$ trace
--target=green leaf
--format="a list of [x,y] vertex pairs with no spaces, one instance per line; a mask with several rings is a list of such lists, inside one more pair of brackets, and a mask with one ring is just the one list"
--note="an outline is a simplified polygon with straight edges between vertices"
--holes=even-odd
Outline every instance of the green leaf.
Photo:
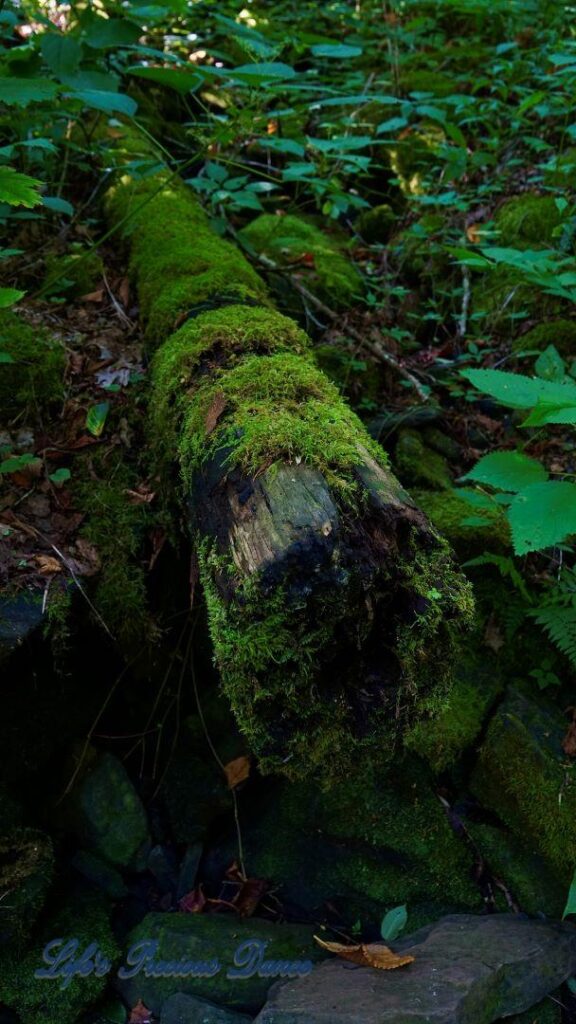
[[539,403],[530,413],[528,417],[523,421],[522,426],[539,426],[545,424],[557,424],[572,425],[576,423],[576,406],[556,406],[543,403]]
[[73,74],[77,70],[82,54],[82,47],[78,40],[72,36],[59,32],[52,32],[43,34],[41,41],[41,52],[45,62],[53,73],[59,78],[63,75]]
[[536,361],[534,367],[537,376],[544,380],[559,381],[563,381],[566,370],[564,361],[558,352],[554,345],[549,345],[541,354]]
[[59,197],[53,196],[44,196],[42,199],[42,204],[49,210],[70,215],[74,215],[74,207],[67,201]]
[[0,351],[0,364],[5,364],[14,363],[15,361],[10,354],[6,352]]
[[515,553],[521,555],[534,551],[540,551],[561,543],[576,532],[576,485],[565,481],[549,482],[536,483],[529,486],[515,496],[509,508],[508,513]]
[[0,462],[0,474],[17,472],[24,468],[30,463],[35,461],[36,457],[30,453],[17,456],[12,456]]
[[563,920],[568,916],[576,913],[576,872],[575,870],[569,892],[566,905],[562,917]]
[[198,86],[199,82],[199,78],[195,71],[176,68],[150,67],[138,67],[129,69],[128,74],[144,79],[153,81],[161,85],[174,90],[182,95],[188,94]]
[[49,480],[56,484],[61,484],[67,482],[71,477],[71,473],[69,469],[63,467],[58,469],[53,473],[49,475]]
[[311,47],[311,52],[314,56],[337,59],[342,58],[354,58],[360,56],[363,52],[362,47],[339,43],[332,44],[316,44]]
[[132,117],[136,113],[137,107],[136,101],[127,95],[123,94],[98,90],[86,90],[82,89],[74,92],[66,94],[71,98],[81,100],[87,107],[103,111],[109,113],[120,113]]
[[462,479],[476,481],[504,491],[518,492],[531,484],[540,483],[548,479],[548,475],[544,467],[538,461],[518,452],[493,452],[483,457]]
[[251,84],[259,84],[263,82],[275,80],[283,80],[294,77],[296,74],[294,68],[287,64],[280,62],[264,62],[242,65],[232,69],[227,73],[233,78]]
[[31,208],[40,204],[42,200],[38,190],[43,183],[39,180],[16,171],[12,166],[0,166],[0,201],[13,206],[23,206],[27,208]]
[[91,434],[96,437],[100,437],[103,431],[110,407],[110,402],[103,402],[91,407],[88,411],[86,419],[86,427]]
[[120,18],[107,18],[90,13],[90,17],[83,20],[82,24],[86,31],[86,42],[91,48],[100,49],[134,45],[138,41],[142,33],[141,27],[133,22]]
[[400,905],[387,912],[382,921],[381,926],[381,936],[386,941],[394,941],[407,924],[407,909],[406,905]]
[[52,99],[58,91],[58,84],[45,78],[39,79],[33,79],[10,77],[1,77],[0,82],[0,103],[9,105],[26,106],[31,102],[42,102]]
[[498,370],[463,370],[460,374],[472,383],[475,387],[506,405],[515,408],[528,408],[537,405],[539,401],[544,401],[548,404],[560,406],[576,406],[576,384],[570,381],[558,382],[551,382]]
[[7,308],[19,301],[26,293],[23,291],[13,288],[4,288],[0,287],[0,309]]

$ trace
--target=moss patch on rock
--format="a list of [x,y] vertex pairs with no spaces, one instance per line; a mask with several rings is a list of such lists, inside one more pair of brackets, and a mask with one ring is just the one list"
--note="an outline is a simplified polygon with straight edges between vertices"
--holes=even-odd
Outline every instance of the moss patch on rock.
[[561,298],[547,294],[527,281],[521,273],[513,268],[499,266],[486,272],[474,281],[472,292],[472,302],[474,314],[478,316],[483,329],[489,328],[500,333],[516,334],[518,322],[529,315],[537,319],[561,317],[568,307],[566,301]]
[[356,303],[363,293],[363,282],[352,262],[345,256],[339,243],[306,219],[292,215],[277,216],[272,214],[262,214],[239,232],[239,237],[249,251],[268,258],[288,272],[296,274],[310,291],[332,308],[345,309]]
[[425,445],[418,431],[407,429],[400,431],[394,454],[394,464],[399,477],[406,486],[423,486],[439,491],[451,489],[452,485],[452,480],[447,460],[440,453]]
[[575,766],[568,763],[562,748],[562,741],[566,731],[566,722],[561,713],[552,708],[543,708],[517,691],[510,691],[491,721],[472,779],[472,789],[483,805],[496,812],[504,822],[552,864],[566,888],[572,877],[576,861],[576,787]]
[[393,232],[397,219],[395,212],[389,204],[380,204],[362,213],[355,222],[354,227],[359,236],[366,242],[370,244],[384,244],[388,242]]
[[508,523],[502,510],[494,502],[494,510],[474,507],[458,495],[456,490],[427,490],[416,488],[411,491],[413,498],[429,518],[441,535],[447,539],[461,559],[474,557],[487,550],[501,552],[509,547],[510,539]]
[[516,337],[513,342],[512,347],[514,352],[546,349],[549,345],[553,345],[563,357],[576,356],[576,321],[565,319],[557,319],[543,322],[537,325],[525,333]]
[[44,833],[28,828],[17,828],[0,837],[0,947],[7,943],[18,948],[31,930],[41,910],[53,876],[53,849],[51,840]]
[[0,353],[5,353],[10,359],[0,363],[0,406],[4,420],[22,411],[37,413],[62,401],[64,394],[63,379],[66,361],[65,352],[61,343],[49,335],[43,328],[31,326],[12,312],[0,311]]
[[555,231],[562,223],[563,215],[558,208],[554,196],[540,196],[528,193],[514,197],[506,201],[498,210],[494,218],[495,226],[498,233],[497,245],[522,249],[537,249],[553,245]]

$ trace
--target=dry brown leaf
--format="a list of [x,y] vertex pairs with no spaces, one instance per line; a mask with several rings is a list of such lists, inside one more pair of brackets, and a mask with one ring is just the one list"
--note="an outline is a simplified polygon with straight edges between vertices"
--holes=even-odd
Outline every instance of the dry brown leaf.
[[181,898],[178,903],[179,910],[188,913],[200,913],[204,910],[207,901],[201,883],[199,886]]
[[493,616],[491,616],[487,622],[484,635],[483,644],[497,654],[505,644],[504,638],[498,625]]
[[217,424],[219,419],[227,405],[227,400],[223,392],[217,392],[207,413],[205,419],[205,427],[207,435],[211,434]]
[[483,225],[479,223],[474,223],[469,225],[466,229],[466,234],[469,241],[473,244],[480,244],[482,237],[482,233],[481,235]]
[[314,936],[316,942],[323,948],[342,958],[359,965],[384,970],[396,969],[413,962],[415,958],[409,955],[403,956],[395,953],[386,946],[378,943],[370,944],[346,945],[330,942],[326,942],[318,937]]
[[47,575],[57,573],[62,571],[62,563],[55,558],[48,555],[40,554],[33,557],[39,569],[40,573]]
[[250,757],[243,755],[227,763],[224,768],[229,788],[232,789],[248,778],[250,774],[251,766]]

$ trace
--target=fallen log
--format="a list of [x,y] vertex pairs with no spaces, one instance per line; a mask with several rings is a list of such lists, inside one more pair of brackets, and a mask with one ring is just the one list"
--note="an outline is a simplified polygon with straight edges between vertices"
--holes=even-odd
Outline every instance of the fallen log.
[[[308,338],[296,324],[273,308],[262,280],[237,248],[216,235],[194,194],[173,175],[163,171],[138,180],[122,172],[108,195],[107,208],[111,223],[121,223],[150,348],[156,350],[151,362],[150,437],[158,466],[179,466],[180,494],[186,508],[204,590],[216,663],[237,721],[265,772],[280,771],[294,777],[315,772],[329,779],[348,769],[363,753],[389,758],[405,725],[431,713],[450,688],[450,665],[473,609],[470,586],[454,565],[449,549],[392,474],[383,450],[373,441],[332,384],[315,366]],[[134,136],[127,136],[132,157]]]

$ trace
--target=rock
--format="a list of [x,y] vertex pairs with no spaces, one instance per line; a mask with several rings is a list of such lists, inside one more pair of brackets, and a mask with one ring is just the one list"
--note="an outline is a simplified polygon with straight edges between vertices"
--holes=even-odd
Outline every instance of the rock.
[[194,889],[199,866],[203,851],[203,846],[199,842],[188,846],[183,857],[181,864],[178,878],[176,895],[179,900]]
[[79,777],[64,809],[65,824],[78,838],[81,843],[89,852],[118,867],[139,867],[138,855],[148,840],[148,830],[146,814],[142,803],[122,763],[111,754],[90,751],[86,768]]
[[218,1006],[201,999],[181,993],[176,993],[164,1002],[161,1013],[160,1024],[251,1024],[252,1018]]
[[521,1014],[507,1018],[508,1024],[561,1024],[562,1020],[562,1003],[561,992],[557,992],[554,997],[548,996],[540,1003]]
[[41,593],[25,593],[12,597],[0,597],[0,663],[6,658],[32,634],[40,624],[43,617]]
[[128,890],[119,871],[108,863],[88,851],[78,850],[71,860],[71,864],[82,877],[104,893],[114,899],[119,899],[126,895]]
[[[207,1000],[244,1012],[255,1013],[263,1006],[269,989],[278,976],[261,976],[256,972],[248,978],[227,978],[227,971],[234,966],[234,957],[241,944],[251,941],[260,942],[264,960],[297,962],[306,964],[323,958],[322,952],[313,940],[313,929],[303,925],[274,923],[255,918],[245,919],[229,914],[154,913],[147,915],[128,938],[127,950],[116,984],[126,1004],[131,1007],[141,998],[146,1006],[157,1015],[177,987],[181,994]],[[184,976],[180,973],[179,978],[146,976],[143,970],[132,977],[123,976],[123,966],[130,972],[146,952],[156,960],[201,962],[206,977]]]
[[[416,758],[406,758],[399,767],[384,773],[371,773],[366,766],[354,776],[323,792],[314,782],[285,783],[273,788],[269,785],[264,804],[252,825],[244,817],[242,826],[245,857],[253,876],[270,880],[281,902],[297,916],[334,920],[333,907],[349,926],[358,918],[379,925],[383,911],[406,901],[411,914],[420,903],[433,904],[433,919],[446,912],[481,909],[480,893],[472,878],[473,860],[464,842],[453,833],[444,809],[434,793],[428,774]],[[205,867],[215,882],[235,855],[232,843],[226,849],[222,845]]]
[[576,927],[569,924],[537,921],[514,915],[499,914],[491,916],[451,915],[393,945],[396,951],[413,955],[416,960],[406,968],[386,972],[368,968],[356,968],[338,959],[319,965],[306,977],[276,985],[255,1024],[431,1024],[488,1024],[510,1014],[522,1012],[540,1001],[576,969]]
[[567,721],[557,708],[541,706],[517,690],[509,690],[490,723],[471,781],[471,789],[484,806],[495,812],[529,847],[544,856],[557,872],[559,882],[568,888],[576,863],[576,785],[566,768],[566,755],[562,748],[562,741],[567,729]]

